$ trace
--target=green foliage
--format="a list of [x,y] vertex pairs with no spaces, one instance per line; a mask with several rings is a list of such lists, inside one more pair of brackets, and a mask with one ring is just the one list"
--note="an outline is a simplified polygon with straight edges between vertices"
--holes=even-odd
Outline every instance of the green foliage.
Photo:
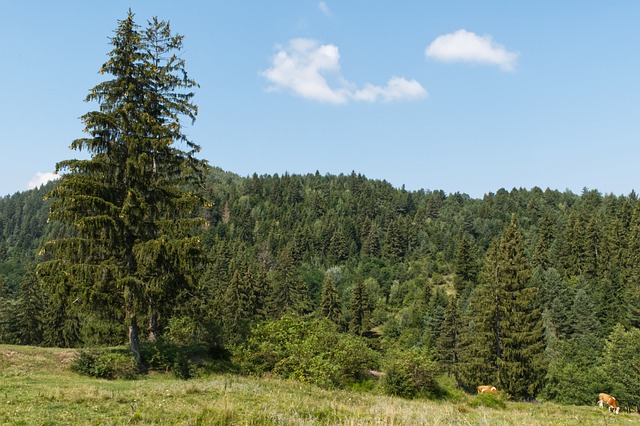
[[[41,323],[42,344],[55,346],[120,345],[128,334],[127,308],[134,309],[143,347],[146,335],[178,346],[207,341],[207,351],[224,356],[224,345],[244,347],[258,321],[277,319],[288,312],[320,314],[324,277],[333,279],[339,302],[327,296],[334,313],[343,308],[346,329],[357,316],[350,311],[352,296],[362,282],[368,295],[369,323],[353,333],[382,337],[366,341],[378,351],[427,345],[445,372],[450,372],[463,388],[474,393],[477,382],[498,383],[499,368],[514,395],[524,399],[532,398],[548,380],[541,397],[567,403],[592,402],[594,386],[612,385],[603,371],[602,342],[619,322],[629,331],[639,323],[640,205],[634,192],[628,196],[600,195],[596,190],[575,194],[550,190],[501,189],[478,200],[437,190],[408,191],[359,175],[254,175],[247,179],[214,168],[207,174],[203,194],[214,203],[205,206],[187,193],[183,199],[171,184],[179,181],[179,189],[199,195],[194,176],[163,175],[164,180],[150,184],[146,178],[154,173],[152,157],[130,129],[131,157],[123,168],[108,153],[124,156],[117,143],[106,147],[92,163],[70,163],[80,176],[0,199],[0,325],[7,342],[36,342]],[[34,259],[46,263],[56,260],[55,249],[72,253],[92,252],[92,261],[52,269],[40,289],[44,305],[38,310],[38,297],[26,276]],[[154,117],[152,104],[159,94],[142,95],[138,89],[126,95],[114,77],[91,92],[93,96],[111,89],[122,104]],[[128,266],[114,242],[125,241],[125,226],[133,239],[152,233],[153,215],[160,220],[158,237],[138,244],[129,253],[140,270],[127,278]],[[117,106],[107,102],[103,109],[87,114],[90,145],[98,148],[107,134],[91,133]],[[162,362],[162,370],[193,374],[194,358],[173,356]],[[140,59],[130,75],[151,83],[157,77],[144,63],[152,52],[131,50]],[[45,225],[50,204],[60,201],[53,210],[78,217],[78,224],[55,220]],[[122,50],[155,32],[158,21],[122,42]],[[164,135],[153,119],[146,124],[133,114],[131,123],[153,135]],[[44,241],[70,241],[66,247],[47,247],[39,259],[35,249]],[[60,185],[74,191],[43,201],[43,194],[58,192]],[[513,215],[518,218],[518,237],[507,236]],[[159,160],[168,158],[162,149],[156,151],[156,174],[163,169]],[[544,318],[546,342],[540,352],[540,318]],[[296,370],[293,359],[280,367],[284,376]],[[147,185],[117,186],[127,177]],[[175,195],[173,206],[157,196]],[[94,216],[81,216],[84,206],[94,210]],[[119,59],[109,62],[110,69],[123,64]],[[177,220],[170,213],[191,212]],[[548,374],[540,353],[549,358]],[[65,271],[86,280],[65,278]],[[196,227],[205,220],[211,224],[207,229]],[[203,258],[197,238],[208,253]],[[166,28],[156,34],[161,41]]]
[[132,379],[136,377],[137,373],[135,359],[128,353],[120,351],[106,350],[96,350],[92,351],[86,350],[81,350],[77,355],[71,365],[71,369],[77,373],[93,377],[112,380],[117,379]]
[[192,344],[186,345],[174,343],[161,339],[154,342],[146,342],[142,345],[141,352],[143,360],[149,370],[165,373],[171,373],[176,377],[184,380],[216,372],[224,372],[230,369],[228,362],[217,354],[212,353],[210,347],[205,344]]
[[370,303],[367,289],[363,281],[358,281],[353,290],[350,301],[349,318],[350,316],[349,329],[354,334],[363,335],[369,331],[371,327],[371,314],[373,309]]
[[615,396],[619,404],[631,407],[640,407],[640,329],[634,328],[627,330],[621,325],[616,325],[606,341],[603,356],[603,369],[610,381],[610,394]]
[[484,392],[485,393],[480,393],[474,396],[469,403],[469,406],[474,407],[486,407],[494,409],[506,409],[506,404],[499,397],[490,393]]
[[[510,395],[518,399],[531,399],[541,390],[546,369],[546,361],[544,357],[545,339],[541,312],[536,303],[537,288],[529,286],[531,274],[529,263],[525,255],[525,247],[523,237],[518,228],[514,217],[501,239],[488,253],[485,259],[476,299],[472,295],[465,337],[462,341],[466,346],[460,348],[462,361],[460,375],[466,388],[472,389],[474,383],[485,382],[496,383]],[[482,364],[486,370],[495,371],[495,376],[482,373]]]
[[[90,89],[87,101],[96,101],[101,108],[85,114],[82,119],[88,137],[72,141],[71,149],[88,151],[90,158],[61,161],[56,166],[56,172],[64,172],[59,183],[47,196],[52,199],[50,219],[75,230],[75,235],[48,239],[42,251],[46,258],[37,269],[53,293],[61,299],[58,306],[79,302],[78,309],[91,310],[109,315],[118,310],[127,323],[130,347],[140,369],[138,319],[147,314],[150,333],[153,337],[160,333],[158,318],[170,313],[177,298],[195,282],[194,275],[201,264],[200,241],[194,233],[204,222],[197,212],[204,204],[203,199],[189,189],[202,181],[206,164],[193,156],[201,149],[182,133],[182,118],[196,119],[197,107],[190,102],[195,93],[188,91],[198,85],[186,75],[184,60],[178,55],[182,49],[182,36],[171,34],[169,23],[153,18],[142,32],[134,20],[134,13],[130,12],[119,24],[111,41],[113,49],[99,73],[112,77]],[[64,322],[65,311],[58,309],[59,321]],[[177,148],[176,143],[183,143],[187,151]]]
[[341,387],[363,380],[365,371],[377,366],[377,354],[368,347],[363,339],[349,334],[339,333],[333,323],[326,319],[302,318],[287,315],[278,320],[260,323],[252,332],[246,344],[235,348],[232,359],[241,372],[252,374],[274,373],[282,377],[316,384],[323,387]]
[[405,398],[413,398],[421,396],[428,396],[432,397],[443,392],[438,383],[437,379],[441,372],[439,366],[428,354],[424,349],[416,347],[405,351],[393,351],[386,356],[386,364],[384,370],[385,374],[381,382],[381,386],[385,394],[399,396]]
[[541,394],[543,398],[553,400],[563,404],[586,405],[592,404],[596,395],[608,389],[611,380],[601,367],[602,340],[594,335],[588,335],[568,340],[555,340],[549,345],[550,361],[545,386]]
[[332,277],[328,274],[324,280],[320,304],[320,310],[319,312],[321,316],[326,318],[333,322],[338,328],[340,330],[344,328],[344,319],[337,289]]

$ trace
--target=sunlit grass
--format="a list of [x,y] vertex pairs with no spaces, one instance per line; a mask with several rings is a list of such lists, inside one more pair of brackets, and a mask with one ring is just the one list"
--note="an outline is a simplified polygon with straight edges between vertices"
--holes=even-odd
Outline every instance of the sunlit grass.
[[506,409],[493,409],[485,407],[472,407],[469,402],[475,397],[457,393],[451,401],[406,400],[370,393],[322,389],[301,383],[270,378],[254,379],[229,375],[219,375],[183,381],[168,375],[151,374],[137,380],[106,381],[81,376],[70,371],[68,366],[73,357],[74,351],[10,346],[0,346],[0,424],[31,425],[121,425],[125,424],[154,425],[418,425],[592,425],[640,424],[640,416],[625,414],[615,415],[597,407],[579,407],[550,404],[507,403]]

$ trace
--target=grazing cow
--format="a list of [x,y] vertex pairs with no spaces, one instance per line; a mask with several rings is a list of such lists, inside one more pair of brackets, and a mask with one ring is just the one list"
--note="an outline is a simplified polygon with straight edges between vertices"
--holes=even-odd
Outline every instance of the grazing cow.
[[603,403],[606,403],[608,405],[609,411],[613,410],[616,414],[618,414],[620,409],[616,399],[612,396],[605,393],[600,393],[599,395],[599,399],[598,403],[599,407],[603,407]]
[[478,386],[478,393],[490,393],[497,396],[498,395],[498,391],[496,387],[489,385],[480,385],[482,386]]

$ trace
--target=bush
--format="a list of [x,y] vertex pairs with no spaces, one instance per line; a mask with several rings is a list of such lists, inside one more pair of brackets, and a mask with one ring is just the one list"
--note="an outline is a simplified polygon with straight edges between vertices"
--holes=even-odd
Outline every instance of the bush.
[[498,409],[502,409],[506,408],[506,404],[497,396],[486,392],[477,394],[468,404],[472,407],[479,407],[481,406]]
[[387,355],[388,362],[385,368],[385,375],[381,383],[382,388],[384,393],[405,398],[414,398],[420,396],[433,396],[441,394],[443,391],[440,387],[436,379],[439,371],[437,363],[430,358],[424,349],[418,348],[413,348],[403,351],[393,351]]
[[129,354],[118,351],[106,351],[80,351],[74,360],[71,365],[71,369],[77,373],[93,377],[105,379],[133,379],[137,376],[135,361],[133,357]]
[[261,323],[252,331],[245,345],[234,347],[232,360],[241,372],[248,374],[274,373],[281,377],[312,383],[324,387],[342,387],[351,385],[364,379],[363,372],[377,365],[377,355],[367,344],[363,337],[338,332],[335,325],[328,320],[286,316],[278,320]]

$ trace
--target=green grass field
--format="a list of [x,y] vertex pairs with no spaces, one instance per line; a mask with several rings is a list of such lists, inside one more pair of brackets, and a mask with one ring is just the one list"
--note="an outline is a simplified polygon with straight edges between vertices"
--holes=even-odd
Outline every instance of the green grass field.
[[21,425],[220,425],[468,425],[599,425],[640,424],[640,416],[633,414],[612,414],[594,405],[589,407],[563,406],[550,403],[537,404],[507,403],[504,409],[471,406],[475,396],[459,395],[454,402],[444,401],[406,400],[369,393],[346,391],[331,391],[300,383],[267,378],[255,379],[228,375],[218,375],[184,381],[169,375],[151,374],[136,380],[105,381],[82,376],[70,371],[69,366],[75,354],[74,350],[0,345],[0,424]]

